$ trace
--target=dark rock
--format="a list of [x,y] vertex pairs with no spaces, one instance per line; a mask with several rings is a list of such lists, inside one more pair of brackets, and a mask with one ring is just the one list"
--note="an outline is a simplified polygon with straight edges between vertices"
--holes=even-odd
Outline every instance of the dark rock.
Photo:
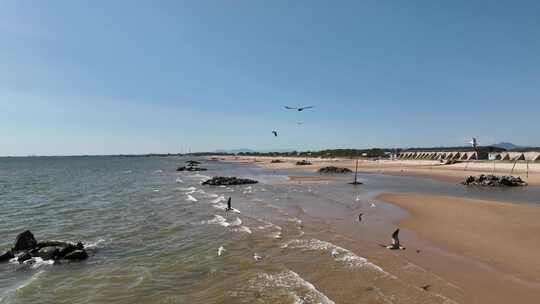
[[470,176],[461,184],[468,185],[474,185],[492,187],[508,187],[525,186],[528,184],[519,177],[509,176],[504,176],[486,175],[482,174],[477,177]]
[[180,172],[183,171],[187,171],[191,172],[196,171],[205,171],[208,169],[206,168],[197,167],[187,166],[181,166],[183,167],[179,167],[175,170]]
[[73,244],[68,242],[51,240],[52,241],[42,241],[37,243],[36,247],[39,248],[56,246],[65,247]]
[[270,161],[272,162],[270,163],[283,163],[283,161],[279,159],[275,159]]
[[233,177],[214,177],[211,179],[207,180],[202,183],[204,185],[210,185],[214,186],[227,185],[234,185],[253,184],[257,183],[259,182],[254,180],[248,179],[244,179]]
[[15,257],[12,251],[10,250],[9,250],[1,254],[0,255],[0,262],[4,262],[8,261],[13,258]]
[[309,165],[313,164],[305,160],[300,161],[296,162],[296,165]]
[[329,166],[321,168],[317,171],[320,173],[333,173],[340,174],[349,173],[353,172],[350,169],[346,168],[341,168],[333,166]]
[[36,252],[31,254],[34,255],[32,256],[43,258],[41,259],[47,260],[51,260],[57,259],[62,248],[63,247],[51,246],[47,246],[49,247],[44,247],[40,249]]
[[13,251],[18,252],[32,249],[37,246],[37,242],[32,233],[28,230],[27,230],[17,236],[14,247],[13,246]]
[[88,255],[86,251],[84,250],[76,250],[64,256],[63,258],[67,260],[83,260],[88,258]]
[[28,260],[32,259],[32,255],[28,252],[27,252],[23,254],[18,257],[17,261],[20,263],[22,263]]

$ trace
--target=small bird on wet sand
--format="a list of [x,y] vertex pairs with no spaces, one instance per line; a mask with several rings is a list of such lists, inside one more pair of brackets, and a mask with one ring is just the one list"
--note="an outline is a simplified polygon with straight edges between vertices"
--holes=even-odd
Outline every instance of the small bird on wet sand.
[[400,243],[398,235],[399,235],[399,229],[400,228],[396,229],[392,235],[392,241],[391,245],[381,245],[381,246],[391,250],[405,250],[406,248],[401,246]]
[[220,256],[222,255],[223,251],[225,251],[224,247],[222,246],[221,245],[218,249],[217,255]]
[[334,248],[333,250],[332,248],[331,254],[333,257],[337,257],[339,254],[339,252]]
[[227,202],[227,206],[226,211],[230,211],[234,209],[232,209],[232,205],[231,201],[232,199],[233,198],[229,197]]
[[256,253],[255,253],[253,257],[255,261],[261,261],[263,258]]
[[358,215],[358,219],[360,223],[362,220],[363,213],[361,213]]
[[428,284],[420,287],[421,288],[425,291],[429,291],[429,290],[431,286],[432,285]]
[[371,201],[370,207],[373,208],[377,206],[372,202]]
[[276,130],[272,131],[272,132],[276,138],[278,136],[278,132]]

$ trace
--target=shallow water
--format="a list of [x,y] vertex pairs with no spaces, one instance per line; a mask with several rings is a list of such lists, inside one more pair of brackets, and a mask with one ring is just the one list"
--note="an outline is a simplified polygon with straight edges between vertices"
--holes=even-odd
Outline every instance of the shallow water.
[[[174,169],[184,162],[181,158],[58,157],[54,158],[0,158],[0,249],[9,248],[17,234],[29,228],[38,239],[80,240],[91,247],[91,257],[85,262],[57,265],[41,263],[30,266],[13,263],[0,263],[0,303],[415,303],[419,302],[442,303],[451,301],[436,294],[424,294],[402,277],[412,276],[433,276],[428,273],[416,274],[418,268],[395,266],[385,269],[379,265],[376,251],[347,247],[347,240],[333,230],[335,221],[341,221],[360,207],[369,208],[370,200],[379,192],[421,192],[537,203],[538,188],[491,192],[433,181],[371,174],[361,176],[365,183],[360,189],[344,184],[283,184],[288,172],[267,172],[255,166],[202,161],[209,171],[177,173]],[[223,187],[202,186],[200,182],[213,175],[227,175],[259,179],[258,185]],[[373,211],[374,216],[366,224],[383,225],[383,216]],[[225,212],[225,201],[231,195],[235,211]],[[393,207],[377,203],[375,210]],[[218,248],[222,246],[224,250],[219,257]]]

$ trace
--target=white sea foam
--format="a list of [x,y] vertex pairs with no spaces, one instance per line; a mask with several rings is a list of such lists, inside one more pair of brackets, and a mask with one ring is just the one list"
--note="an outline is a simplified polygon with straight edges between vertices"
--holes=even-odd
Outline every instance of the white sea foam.
[[242,223],[241,219],[237,217],[234,221],[230,223],[232,227],[233,226],[238,226],[242,225]]
[[183,183],[183,180],[179,178],[176,178],[175,182],[178,183]]
[[161,173],[164,171],[160,169],[156,170],[152,173],[156,174]]
[[99,239],[93,242],[85,243],[83,243],[85,249],[94,249],[98,248],[101,243],[105,242],[105,240],[101,238],[99,238]]
[[226,201],[225,197],[222,195],[218,197],[211,201],[210,202],[211,204],[215,204],[219,203],[223,201]]
[[293,303],[310,303],[331,304],[335,304],[335,302],[328,298],[325,294],[320,291],[311,283],[307,281],[293,271],[288,270],[283,272],[275,274],[263,273],[259,273],[256,278],[249,281],[250,288],[257,290],[261,295],[280,296],[287,295],[292,296],[295,302]]
[[239,228],[235,228],[234,231],[237,232],[242,232],[250,234],[252,234],[252,232],[250,228],[246,226],[240,226]]
[[193,187],[183,188],[178,188],[178,190],[185,191],[194,191],[198,188],[191,186]]
[[186,200],[188,201],[197,202],[198,200],[192,196],[193,195],[188,194]]
[[230,222],[229,224],[224,217],[219,215],[214,215],[214,218],[211,220],[209,220],[205,223],[210,224],[215,224],[220,225],[224,227],[226,227],[230,226]]
[[354,268],[368,268],[384,274],[392,276],[377,265],[369,261],[365,258],[355,254],[349,250],[333,244],[329,242],[323,241],[317,239],[305,240],[296,239],[285,243],[280,247],[285,248],[295,248],[307,250],[324,251],[328,251],[332,257],[333,256],[336,261],[343,263],[348,266]]

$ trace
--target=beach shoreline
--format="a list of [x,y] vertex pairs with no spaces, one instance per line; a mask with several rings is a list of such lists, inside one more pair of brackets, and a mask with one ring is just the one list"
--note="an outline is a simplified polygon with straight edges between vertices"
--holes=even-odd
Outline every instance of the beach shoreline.
[[[540,264],[535,260],[540,244],[534,237],[540,230],[540,224],[536,222],[540,214],[540,207],[530,204],[522,204],[446,196],[426,195],[415,193],[382,193],[376,197],[376,201],[387,203],[404,211],[407,215],[396,217],[395,213],[378,210],[378,216],[384,218],[378,225],[370,226],[373,235],[358,234],[354,225],[333,221],[336,228],[351,241],[350,246],[375,256],[378,264],[392,269],[397,254],[403,259],[430,271],[448,282],[444,287],[434,287],[437,292],[463,303],[507,303],[512,300],[521,303],[534,303],[540,296]],[[259,165],[268,170],[294,170],[289,176],[289,183],[316,184],[321,182],[330,183],[351,178],[352,174],[302,176],[301,173],[313,173],[322,167],[331,165],[354,170],[355,160],[339,159],[310,159],[311,166],[296,166],[295,162],[305,158],[245,157],[221,157],[222,161]],[[381,162],[360,161],[359,172],[420,177],[456,183],[466,176],[489,173],[485,164],[470,164],[465,172],[458,166],[437,166],[420,161],[404,165],[390,161]],[[396,253],[382,249],[365,249],[366,245],[373,246],[376,239],[385,233],[380,224],[402,227],[402,240],[408,248],[402,252]],[[538,169],[535,163],[529,173],[529,184],[538,186]],[[280,159],[284,163],[269,163],[273,159]],[[394,268],[398,273],[400,268]]]
[[[358,165],[358,173],[375,173],[399,176],[409,176],[433,179],[441,181],[457,183],[464,181],[468,176],[484,174],[509,175],[519,176],[531,186],[540,186],[540,162],[530,163],[520,162],[515,165],[511,162],[495,162],[495,171],[493,162],[484,161],[474,162],[463,162],[450,165],[444,165],[437,161],[417,160],[376,160],[360,159]],[[254,164],[269,170],[296,170],[300,172],[305,172],[316,173],[318,169],[327,166],[334,166],[347,168],[355,171],[356,159],[336,158],[327,159],[315,158],[308,159],[313,165],[301,166],[296,165],[297,161],[306,160],[302,157],[238,156],[214,156],[213,158],[232,163],[245,163]],[[280,160],[280,163],[271,163],[272,160]]]

